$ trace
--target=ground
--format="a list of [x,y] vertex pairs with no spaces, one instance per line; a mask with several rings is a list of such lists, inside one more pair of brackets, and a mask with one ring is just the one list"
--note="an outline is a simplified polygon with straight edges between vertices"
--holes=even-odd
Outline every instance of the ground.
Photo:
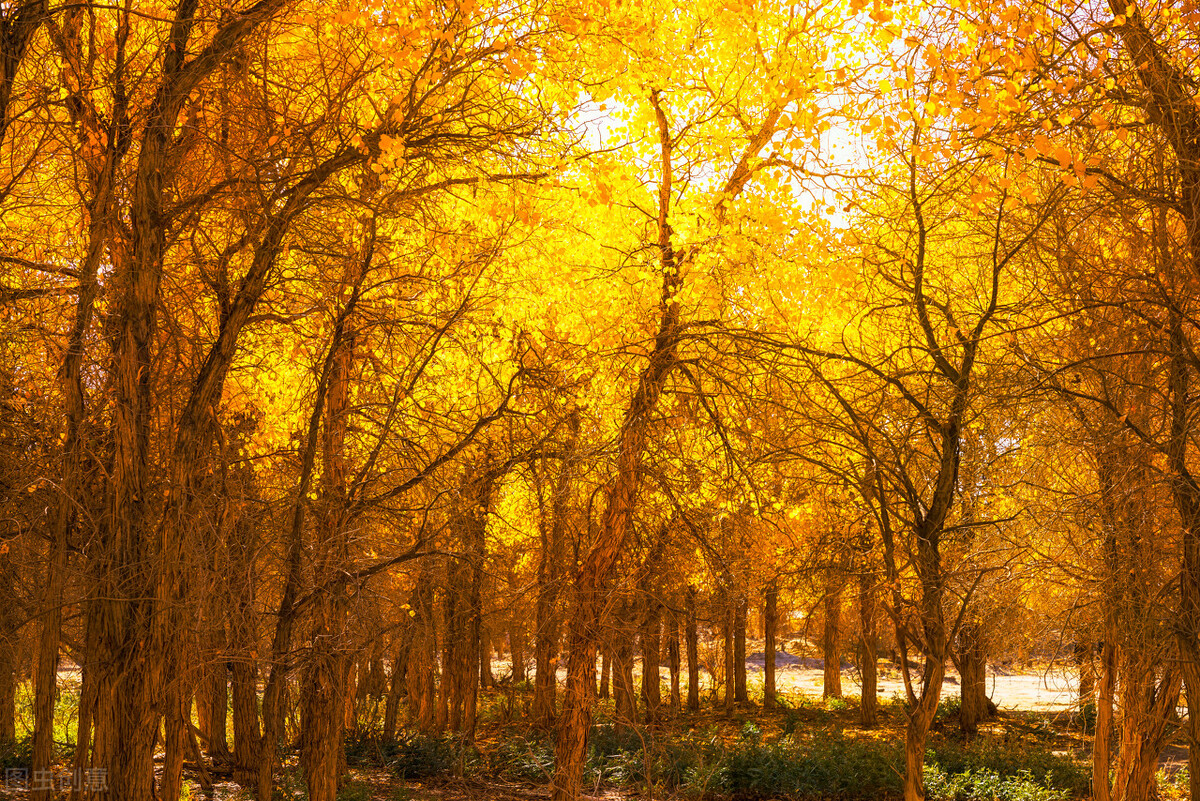
[[[880,725],[870,730],[858,725],[858,678],[852,667],[843,668],[844,699],[821,700],[822,672],[819,661],[788,654],[778,656],[777,686],[783,707],[767,713],[756,706],[738,708],[732,718],[713,708],[707,674],[702,684],[703,712],[676,717],[659,726],[622,732],[611,726],[611,700],[600,703],[587,782],[593,799],[646,798],[871,798],[894,796],[903,730],[903,686],[897,667],[880,661]],[[955,718],[957,679],[952,673],[944,688],[945,703],[930,740],[928,779],[938,798],[1038,801],[1086,797],[1090,740],[1080,729],[1071,666],[1052,664],[1015,670],[988,668],[988,689],[1001,714],[983,726],[975,743],[964,743]],[[477,741],[409,736],[400,742],[382,743],[364,731],[348,741],[349,770],[342,801],[463,801],[478,799],[521,801],[547,798],[553,750],[550,735],[524,725],[532,691],[526,686],[505,686],[483,695]],[[1171,797],[1186,753],[1177,746],[1164,754],[1163,797]],[[280,784],[279,799],[304,797],[295,755],[288,758]],[[751,698],[762,698],[761,652],[750,654],[748,680]],[[234,785],[217,779],[213,799],[245,798]],[[206,797],[194,775],[189,775],[190,798]],[[507,675],[509,666],[497,662],[496,674]],[[12,786],[1,797],[22,797]]]

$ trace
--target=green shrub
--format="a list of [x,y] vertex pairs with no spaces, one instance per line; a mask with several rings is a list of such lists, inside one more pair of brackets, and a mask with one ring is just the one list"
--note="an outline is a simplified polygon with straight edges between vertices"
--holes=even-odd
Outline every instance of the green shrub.
[[1063,792],[1072,797],[1086,797],[1090,790],[1090,775],[1084,768],[1067,756],[1059,756],[1041,747],[1031,747],[1029,743],[1018,744],[998,743],[985,740],[980,740],[968,746],[947,744],[930,751],[925,762],[935,765],[949,775],[989,773],[1004,779],[1028,775],[1029,779],[1044,787]]
[[495,775],[528,782],[546,782],[553,774],[555,762],[553,741],[547,738],[536,738],[511,738],[503,741],[499,747],[489,755],[490,770]]
[[798,743],[787,737],[770,745],[742,742],[724,754],[711,786],[713,791],[739,798],[803,797],[873,798],[899,792],[901,787],[897,766],[901,755],[895,745],[859,742],[833,737]]
[[982,770],[970,770],[956,774],[944,774],[936,765],[927,765],[923,771],[927,798],[937,801],[1058,801],[1070,797],[1064,790],[1047,787],[1037,781],[1029,771],[1019,771],[1016,775],[1002,776],[994,771]]
[[409,737],[396,741],[390,763],[391,770],[403,779],[417,779],[428,778],[444,774],[463,776],[478,772],[484,763],[477,749],[453,736],[435,737],[423,734],[416,734]]
[[375,728],[359,728],[346,733],[344,746],[348,765],[356,767],[386,767],[395,759],[400,745],[400,741],[383,738],[380,730]]
[[934,726],[939,728],[951,721],[956,721],[960,718],[961,712],[961,696],[954,695],[947,698],[942,698],[939,703],[934,719]]

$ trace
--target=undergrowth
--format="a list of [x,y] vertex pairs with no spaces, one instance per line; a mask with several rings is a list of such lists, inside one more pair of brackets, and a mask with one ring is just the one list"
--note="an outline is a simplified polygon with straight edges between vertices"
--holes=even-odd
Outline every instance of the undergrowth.
[[[754,721],[745,723],[733,739],[714,726],[690,731],[669,731],[615,726],[606,722],[592,728],[584,777],[586,787],[688,799],[866,799],[899,797],[902,792],[903,752],[900,741],[846,737],[836,731],[801,729],[784,718],[786,733],[769,739]],[[1031,744],[981,740],[971,745],[946,743],[928,751],[924,776],[928,797],[934,801],[1055,801],[1087,797],[1088,774],[1069,758]],[[414,734],[387,741],[370,732],[356,734],[347,741],[347,761],[353,766],[387,767],[398,779],[428,781],[449,778],[492,779],[537,784],[547,784],[554,771],[554,743],[550,734],[534,731],[507,731],[499,741],[470,744],[458,736]]]

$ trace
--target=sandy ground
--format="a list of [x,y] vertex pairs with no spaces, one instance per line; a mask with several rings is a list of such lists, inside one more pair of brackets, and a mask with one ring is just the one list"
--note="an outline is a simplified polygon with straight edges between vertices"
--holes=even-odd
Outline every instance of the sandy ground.
[[[1055,712],[1067,710],[1076,704],[1076,679],[1062,667],[1054,666],[1037,673],[1021,673],[1005,674],[989,668],[987,676],[989,697],[1002,709]],[[777,689],[784,693],[821,698],[823,683],[823,670],[810,668],[787,667],[777,671]],[[904,686],[898,671],[893,670],[878,679],[878,697],[885,699],[895,696],[904,697]],[[850,696],[862,695],[856,671],[842,669],[843,692]],[[956,696],[959,692],[958,677],[951,672],[942,688],[942,698]],[[748,675],[748,684],[761,686],[762,674],[757,671]]]

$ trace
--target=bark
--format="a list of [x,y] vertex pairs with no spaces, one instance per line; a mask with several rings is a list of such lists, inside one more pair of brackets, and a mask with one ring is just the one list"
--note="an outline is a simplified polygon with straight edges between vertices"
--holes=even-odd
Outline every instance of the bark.
[[[23,618],[18,604],[11,602],[0,604],[0,744],[14,743],[16,738],[17,704],[17,688],[19,683],[21,662],[21,633]],[[16,565],[13,550],[13,541],[0,542],[0,586],[15,599],[18,585]]]
[[989,717],[989,705],[986,690],[986,654],[981,626],[975,621],[967,621],[960,627],[957,659],[960,675],[960,728],[967,739],[973,738],[978,733],[978,724]]
[[481,689],[494,689],[496,685],[495,678],[492,667],[493,652],[492,647],[492,638],[489,624],[485,617],[482,624],[480,643],[480,663],[479,680]]
[[1116,772],[1115,797],[1124,801],[1149,801],[1157,796],[1156,777],[1160,752],[1174,734],[1169,730],[1171,718],[1179,700],[1180,678],[1176,669],[1172,667],[1160,672],[1147,665],[1138,655],[1125,653],[1120,670],[1120,705],[1123,712]]
[[738,704],[749,704],[747,688],[746,656],[747,598],[740,593],[735,600],[734,611],[734,657],[735,679],[735,698]]
[[636,724],[638,720],[637,697],[633,677],[634,650],[633,646],[636,628],[629,620],[633,615],[633,604],[627,599],[619,607],[615,624],[615,643],[612,649],[612,678],[616,721],[619,727],[627,728]]
[[776,661],[777,639],[778,605],[778,587],[776,582],[773,578],[765,590],[763,613],[764,645],[764,700],[763,705],[765,709],[773,709],[776,705]]
[[228,675],[226,657],[226,639],[223,623],[217,629],[219,618],[215,603],[209,603],[208,622],[210,630],[204,634],[206,642],[201,661],[195,701],[197,722],[200,736],[206,745],[208,757],[216,762],[228,759],[227,719],[228,715]]
[[822,647],[824,660],[823,683],[823,697],[842,698],[841,669],[841,598],[842,588],[840,576],[834,575],[834,570],[830,567],[827,579],[826,593],[824,600],[824,623],[822,639]]
[[734,604],[727,599],[724,603],[722,628],[723,638],[724,684],[724,711],[727,716],[732,716],[735,704],[736,680],[734,635],[735,621]]
[[670,710],[672,717],[677,717],[681,710],[682,701],[681,694],[681,666],[680,651],[679,622],[677,612],[671,611],[668,617],[668,657],[670,677]]
[[509,621],[508,632],[509,646],[512,669],[511,675],[513,683],[523,683],[527,681],[527,671],[524,633],[519,619],[514,613]]
[[381,735],[385,741],[394,739],[397,733],[399,705],[401,697],[405,694],[405,686],[409,648],[411,647],[411,628],[406,627],[392,657],[390,673],[388,679],[388,687],[383,727]]
[[647,603],[640,634],[640,641],[642,657],[642,672],[641,695],[645,710],[646,724],[653,725],[661,721],[661,695],[660,660],[662,647],[661,622],[661,607],[651,598]]
[[436,686],[436,640],[432,575],[427,566],[419,576],[413,592],[412,606],[414,611],[412,640],[408,652],[406,676],[410,721],[420,732],[430,732],[435,728]]
[[191,688],[182,681],[174,681],[168,693],[164,725],[165,745],[165,754],[159,796],[165,799],[179,799],[182,791],[183,766],[185,750],[189,749],[189,737],[191,722]]
[[[321,444],[320,512],[316,521],[312,551],[314,585],[310,645],[301,679],[302,715],[301,719],[300,760],[304,772],[310,801],[336,801],[342,745],[346,728],[346,707],[354,693],[348,686],[352,664],[347,636],[348,596],[329,584],[349,570],[349,539],[346,516],[349,477],[344,446],[350,417],[350,393],[357,347],[357,332],[349,325],[350,313],[339,314],[345,325],[336,331],[331,347]],[[375,229],[373,217],[367,223],[367,237],[360,257],[344,268],[342,284],[351,293],[347,308],[352,309],[365,275],[369,272],[374,247]]]
[[925,797],[923,779],[925,755],[925,744],[930,727],[935,716],[945,672],[944,657],[926,657],[923,675],[923,687],[916,706],[909,712],[905,732],[905,762],[904,791],[905,801],[919,801]]
[[688,586],[685,603],[685,636],[688,665],[688,686],[687,709],[692,712],[698,712],[700,708],[699,691],[699,679],[700,667],[698,653],[698,628],[696,614],[696,587]]
[[[93,718],[96,710],[96,687],[94,662],[91,657],[96,653],[98,637],[97,627],[98,609],[94,603],[88,603],[85,625],[86,636],[85,647],[81,667],[82,677],[74,763],[73,762],[74,775],[81,775],[89,761]],[[83,794],[83,789],[79,783],[73,783],[70,797],[72,801],[81,801]]]
[[257,770],[259,762],[260,736],[256,670],[254,664],[247,655],[234,660],[231,664],[232,719],[234,732],[233,769],[234,780],[244,787],[253,787],[257,779]]
[[860,720],[864,727],[876,726],[878,705],[877,692],[877,656],[876,605],[874,577],[869,571],[862,569],[859,574],[859,603],[861,636],[860,640],[859,667],[862,689],[860,712]]
[[1092,798],[1096,801],[1110,801],[1111,795],[1110,771],[1111,767],[1111,747],[1117,666],[1117,656],[1114,641],[1116,634],[1114,630],[1106,632],[1106,638],[1101,647],[1100,667],[1096,701],[1096,718],[1094,730],[1092,756]]

